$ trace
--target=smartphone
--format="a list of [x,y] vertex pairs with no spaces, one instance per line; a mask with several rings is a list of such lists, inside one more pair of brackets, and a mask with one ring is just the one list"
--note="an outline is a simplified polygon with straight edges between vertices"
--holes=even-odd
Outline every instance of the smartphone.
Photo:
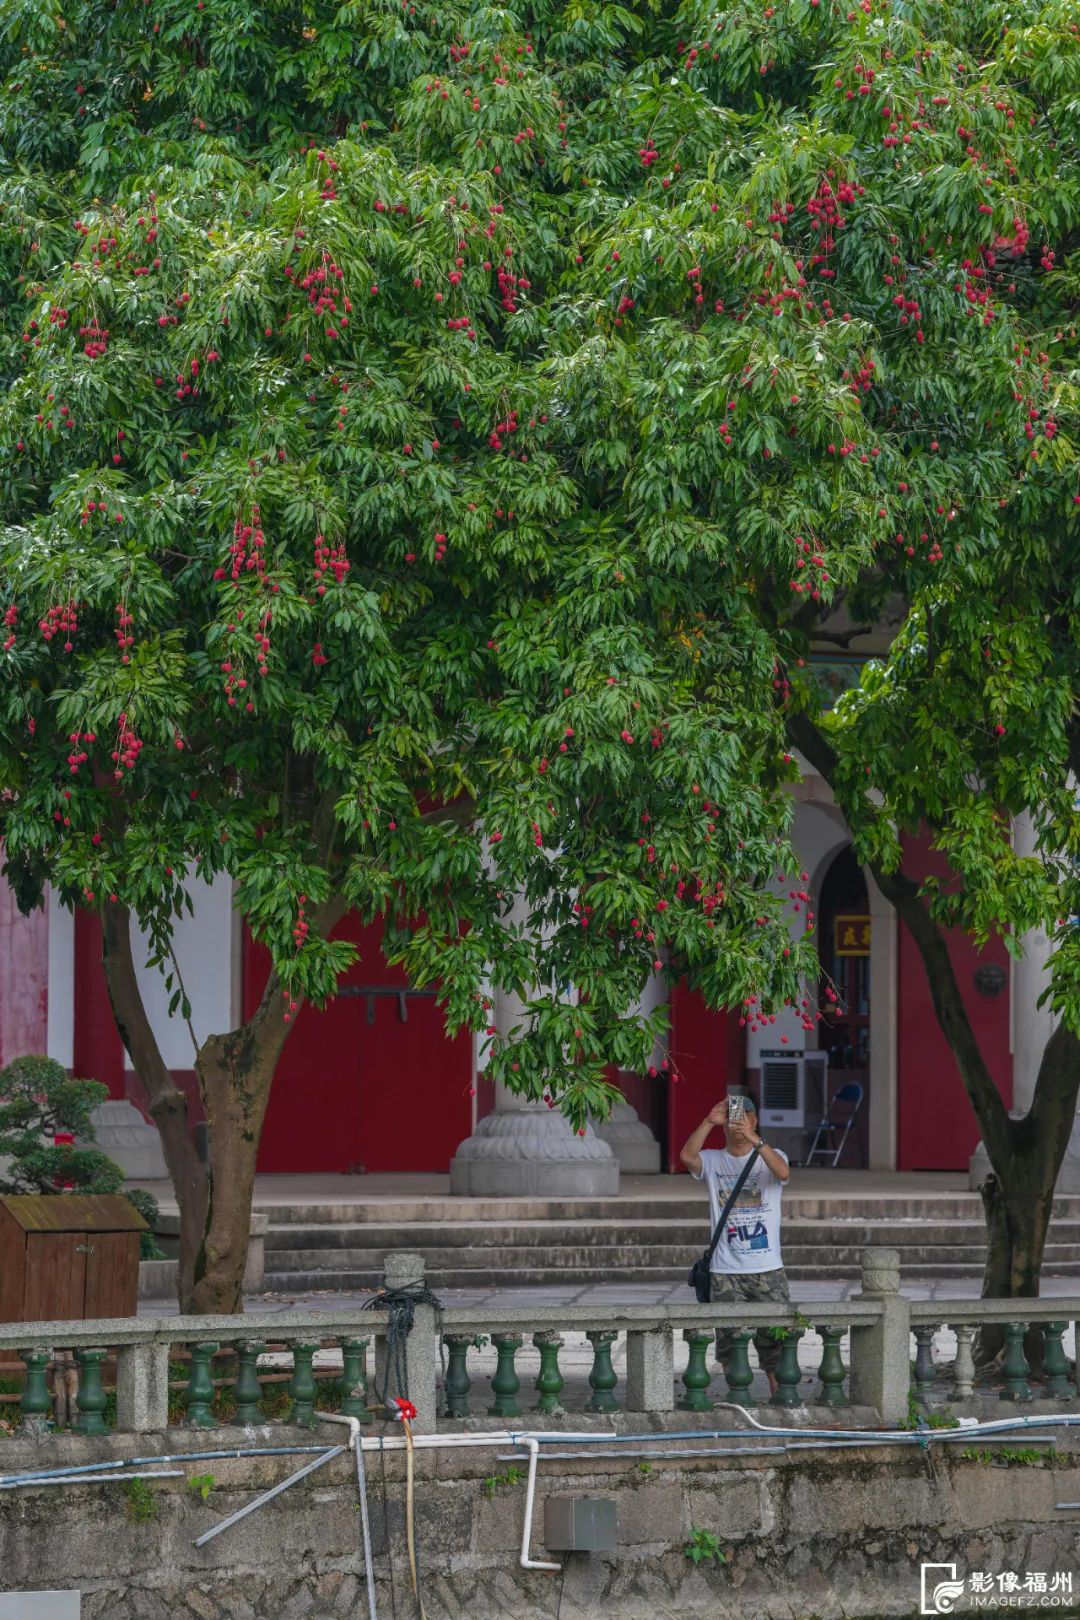
[[731,1096],[728,1100],[728,1124],[737,1124],[742,1123],[745,1117],[745,1099],[740,1096]]

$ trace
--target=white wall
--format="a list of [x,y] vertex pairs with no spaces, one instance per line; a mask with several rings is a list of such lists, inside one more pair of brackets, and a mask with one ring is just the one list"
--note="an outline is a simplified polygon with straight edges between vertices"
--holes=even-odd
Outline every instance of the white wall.
[[50,890],[48,897],[48,986],[47,1009],[47,1055],[69,1070],[73,1064],[74,1010],[74,918],[72,913],[61,905],[54,891]]
[[[1046,964],[1051,951],[1050,941],[1042,930],[1034,930],[1022,936],[1023,955],[1011,962],[1010,983],[1010,1041],[1013,1051],[1013,1112],[1026,1112],[1030,1107],[1045,1047],[1057,1020],[1049,1006],[1040,1007],[1037,1002],[1051,979]],[[1031,817],[1024,815],[1016,818],[1013,828],[1013,844],[1018,855],[1028,857],[1036,854],[1036,837]]]
[[[174,920],[174,950],[192,1008],[191,1023],[200,1042],[210,1035],[227,1032],[233,1026],[233,947],[232,884],[227,875],[219,875],[210,885],[198,880],[190,887],[195,914]],[[188,1028],[179,1011],[170,1018],[168,1008],[171,992],[166,989],[164,972],[144,966],[150,949],[142,932],[133,928],[132,946],[142,997],[167,1067],[189,1071],[194,1065],[194,1050]],[[130,1058],[124,1066],[131,1068]]]
[[[850,836],[838,820],[835,812],[820,804],[801,802],[795,807],[792,840],[800,864],[793,872],[785,871],[785,882],[778,882],[776,868],[767,889],[774,894],[788,897],[792,889],[808,891],[814,897],[810,909],[817,913],[821,882],[834,855],[850,841]],[[794,1052],[817,1048],[817,1036],[804,1031],[798,1009],[784,1008],[777,1011],[775,1023],[747,1034],[746,1063],[749,1069],[760,1069],[762,1050],[781,1049]],[[788,899],[786,907],[792,940],[802,938],[806,923],[806,904]],[[815,1008],[817,987],[812,984],[804,991]],[[802,881],[802,871],[808,873],[808,881]],[[816,940],[816,924],[811,938]]]

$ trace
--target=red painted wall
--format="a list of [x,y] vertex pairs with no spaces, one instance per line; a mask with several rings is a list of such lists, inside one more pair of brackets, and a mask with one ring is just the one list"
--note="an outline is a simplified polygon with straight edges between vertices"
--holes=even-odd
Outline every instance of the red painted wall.
[[[907,929],[898,924],[898,1170],[965,1170],[980,1133],[951,1051],[938,1025],[921,956]],[[979,965],[994,961],[1009,970],[1009,959],[1003,942],[995,939],[979,952],[967,935],[955,930],[949,936],[950,954],[980,1048],[1008,1107],[1012,1099],[1012,1060],[1009,1037],[1009,987],[992,998],[977,993],[972,978]],[[945,859],[929,849],[927,840],[903,837],[904,869],[911,877],[948,876]]]
[[[457,1145],[471,1133],[472,1038],[466,1033],[449,1040],[441,1011],[431,998],[408,997],[403,1023],[396,996],[373,999],[374,1022],[369,1022],[366,997],[338,996],[323,1012],[303,1005],[278,1064],[260,1146],[259,1169],[265,1172],[446,1171]],[[342,985],[406,986],[403,970],[386,966],[381,953],[382,924],[361,928],[355,918],[346,918],[334,936],[353,940],[360,947],[360,959],[343,979]],[[245,934],[243,989],[245,1018],[254,1011],[268,971],[268,954]]]
[[726,1092],[726,1085],[743,1081],[745,1032],[739,1029],[737,1013],[710,1011],[700,996],[681,981],[670,990],[671,1060],[680,1080],[668,1082],[668,1124],[667,1171],[674,1172],[683,1170],[677,1155],[688,1136]]
[[110,1099],[119,1100],[125,1097],[124,1051],[112,1012],[102,965],[102,924],[97,914],[79,907],[74,912],[74,995],[73,1072],[76,1077],[98,1080],[108,1086]]
[[47,1042],[48,944],[48,917],[43,909],[25,917],[19,912],[13,891],[6,881],[0,878],[0,1067],[16,1057],[45,1054]]

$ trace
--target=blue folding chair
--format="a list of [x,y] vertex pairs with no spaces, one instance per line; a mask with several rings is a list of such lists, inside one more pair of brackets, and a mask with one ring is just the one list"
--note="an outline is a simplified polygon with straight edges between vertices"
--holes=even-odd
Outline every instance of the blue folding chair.
[[[837,1090],[830,1103],[826,1114],[818,1124],[810,1150],[802,1164],[809,1166],[817,1154],[827,1159],[831,1153],[831,1168],[837,1166],[847,1140],[857,1117],[864,1098],[864,1088],[860,1082],[848,1081]],[[846,1107],[846,1113],[837,1115],[837,1104]],[[839,1132],[839,1142],[834,1139]]]

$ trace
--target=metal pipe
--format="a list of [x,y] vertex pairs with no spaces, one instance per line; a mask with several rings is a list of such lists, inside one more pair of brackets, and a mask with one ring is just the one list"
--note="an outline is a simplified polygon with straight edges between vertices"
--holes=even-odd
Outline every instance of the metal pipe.
[[252,1455],[266,1456],[321,1453],[326,1447],[311,1446],[233,1448],[185,1453],[178,1455],[146,1456],[54,1469],[29,1471],[8,1475],[0,1475],[0,1485],[17,1480],[21,1483],[52,1478],[161,1463],[229,1459]]
[[[528,1441],[535,1440],[539,1447],[543,1442],[592,1444],[638,1440],[660,1441],[673,1439],[673,1433],[663,1432],[640,1436],[623,1436],[613,1431],[600,1431],[588,1434],[564,1433],[557,1431],[489,1431],[466,1434],[413,1436],[414,1449],[467,1449],[506,1445],[525,1447]],[[394,1436],[364,1436],[359,1443],[364,1450],[385,1451],[399,1451],[405,1448],[404,1440]],[[711,1434],[683,1434],[679,1431],[673,1431],[678,1438],[713,1438]],[[730,1438],[745,1435],[747,1431],[732,1431]]]
[[855,1429],[843,1430],[794,1430],[762,1423],[746,1409],[732,1402],[715,1402],[716,1409],[738,1410],[754,1428],[762,1432],[772,1434],[800,1432],[804,1434],[834,1434],[846,1437],[863,1437],[865,1442],[874,1443],[888,1436],[903,1436],[915,1432],[939,1434],[947,1432],[967,1434],[990,1433],[1007,1429],[1064,1425],[1069,1426],[1080,1423],[1080,1414],[1053,1413],[992,1420],[981,1420],[971,1424],[964,1424],[957,1430],[944,1431],[938,1430],[915,1431],[894,1429],[880,1431]]
[[[863,1448],[863,1442],[847,1439],[835,1441],[798,1441],[772,1446],[709,1447],[680,1449],[674,1448],[664,1451],[592,1451],[584,1453],[577,1451],[553,1452],[545,1449],[542,1460],[573,1460],[588,1462],[597,1459],[611,1460],[641,1456],[669,1458],[765,1455],[785,1455],[791,1452],[805,1450]],[[1028,1435],[1026,1441],[1053,1444],[1054,1435]],[[521,1451],[499,1455],[496,1461],[517,1461],[524,1459]],[[921,1437],[912,1435],[905,1441],[895,1439],[887,1443],[893,1445],[907,1444],[918,1445]],[[656,1437],[669,1439],[676,1438],[670,1434]],[[953,1431],[953,1438],[961,1438]],[[934,1438],[946,1438],[943,1434]]]
[[[532,1435],[541,1443],[546,1439],[579,1441],[616,1440],[620,1438],[615,1431],[600,1431],[589,1433],[570,1432],[566,1435],[560,1432],[494,1430],[482,1432],[460,1434],[438,1433],[413,1436],[412,1444],[415,1449],[464,1449],[510,1443],[517,1444],[523,1435]],[[359,1443],[365,1451],[405,1450],[405,1437],[398,1435],[362,1436]]]
[[[782,1455],[787,1448],[779,1445],[741,1448],[703,1448],[680,1450],[676,1449],[647,1453],[650,1458],[710,1457],[756,1455]],[[624,1452],[608,1451],[592,1452],[584,1455],[579,1452],[544,1452],[544,1460],[572,1460],[586,1462],[594,1460],[630,1459],[636,1456],[645,1456],[644,1452]],[[495,1460],[499,1462],[512,1462],[525,1460],[526,1454],[521,1451],[498,1454]]]
[[[478,1434],[441,1434],[413,1436],[413,1449],[460,1449],[487,1448],[510,1444],[524,1448],[529,1453],[529,1467],[526,1485],[525,1517],[519,1562],[523,1569],[558,1572],[563,1566],[531,1559],[530,1550],[531,1528],[536,1482],[536,1467],[539,1456],[539,1436],[498,1431]],[[381,1436],[357,1437],[356,1450],[399,1450],[406,1448],[405,1436]],[[602,1435],[588,1438],[606,1438]]]
[[[830,1442],[841,1440],[864,1446],[895,1442],[922,1444],[925,1440],[965,1439],[985,1434],[1000,1434],[1016,1429],[1047,1428],[1080,1423],[1080,1414],[1050,1414],[988,1421],[955,1429],[875,1430],[790,1427],[763,1425],[739,1406],[755,1430],[771,1438],[788,1437],[794,1440],[819,1439]],[[614,1431],[490,1431],[483,1433],[422,1435],[413,1437],[414,1448],[454,1449],[506,1443],[520,1444],[525,1436],[534,1437],[539,1444],[592,1445],[610,1441],[621,1447],[628,1444],[656,1444],[676,1437],[681,1440],[739,1439],[753,1436],[745,1427],[725,1430],[657,1431],[624,1434]],[[380,1435],[363,1437],[359,1443],[366,1450],[402,1450],[405,1444],[403,1437]]]
[[361,1438],[361,1426],[357,1417],[323,1412],[318,1415],[324,1421],[348,1425],[350,1432],[349,1445],[355,1457],[368,1604],[369,1620],[378,1620],[373,1565],[373,1556],[365,1469],[363,1459],[363,1449],[359,1442]]
[[[439,1434],[414,1436],[412,1442],[414,1449],[459,1449],[490,1448],[508,1444],[521,1447],[529,1453],[529,1465],[526,1486],[525,1518],[519,1562],[523,1569],[558,1572],[563,1566],[532,1559],[530,1551],[531,1527],[540,1436],[497,1431],[477,1434]],[[404,1436],[357,1436],[356,1450],[402,1450],[407,1446]],[[603,1434],[589,1438],[609,1438]]]
[[0,1489],[9,1490],[24,1488],[55,1486],[74,1484],[79,1485],[87,1485],[112,1482],[118,1480],[184,1477],[183,1470],[164,1470],[158,1471],[113,1472],[96,1474],[64,1475],[45,1479],[27,1480],[14,1479],[0,1485]]
[[347,1447],[335,1446],[292,1474],[272,1488],[194,1540],[193,1546],[200,1547],[234,1524],[254,1512],[301,1480],[343,1453]]

